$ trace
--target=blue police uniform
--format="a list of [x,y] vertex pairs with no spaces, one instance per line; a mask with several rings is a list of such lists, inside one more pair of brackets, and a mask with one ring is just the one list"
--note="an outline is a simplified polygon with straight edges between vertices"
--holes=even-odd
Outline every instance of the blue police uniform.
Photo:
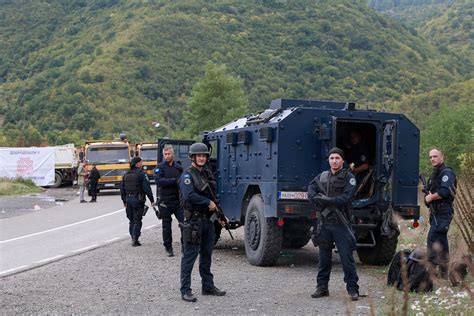
[[[350,224],[351,212],[351,203],[355,190],[355,186],[356,182],[354,176],[346,169],[341,169],[334,174],[330,171],[326,171],[318,175],[310,183],[308,189],[308,197],[312,202],[316,204],[319,218],[322,222],[318,239],[319,243],[319,267],[317,277],[317,292],[324,293],[323,297],[329,295],[328,286],[332,264],[332,252],[333,244],[335,243],[342,263],[347,292],[350,294],[359,293],[358,278],[355,263],[353,256],[353,252],[356,248],[356,241]],[[340,217],[342,215],[350,225],[344,225]],[[338,217],[337,209],[340,215]]]
[[157,198],[160,204],[158,204],[162,218],[162,227],[163,245],[167,250],[172,252],[172,231],[171,227],[172,221],[172,214],[174,214],[178,222],[183,222],[184,218],[183,212],[180,201],[178,181],[183,171],[183,169],[181,165],[175,162],[170,166],[167,161],[162,161],[155,169],[155,179],[157,187]]
[[[430,228],[427,240],[427,245],[430,261],[436,265],[440,265],[441,271],[445,274],[449,260],[449,248],[447,235],[451,221],[453,217],[453,204],[457,183],[456,176],[452,169],[442,164],[432,172],[427,184],[428,190],[432,193],[438,193],[441,199],[432,201],[431,205],[434,211],[430,216]],[[439,244],[441,246],[441,250],[437,250],[434,244]]]
[[194,264],[198,254],[200,255],[199,264],[199,270],[202,280],[202,291],[215,289],[213,278],[211,271],[212,254],[214,243],[215,234],[214,225],[210,220],[213,213],[209,211],[208,207],[210,202],[210,198],[206,196],[206,192],[201,191],[203,185],[208,184],[212,180],[208,178],[209,174],[204,168],[200,170],[192,166],[184,171],[179,181],[179,186],[182,200],[184,205],[185,217],[185,222],[190,223],[198,218],[200,223],[199,228],[200,242],[196,243],[188,241],[183,236],[184,244],[184,252],[181,262],[181,286],[180,291],[183,296],[192,292],[191,285],[191,275]]
[[124,175],[121,187],[121,198],[124,204],[126,204],[126,214],[129,221],[129,233],[136,245],[138,245],[138,239],[141,234],[142,220],[146,197],[148,197],[151,203],[154,203],[154,197],[147,177],[142,170],[132,165],[132,168]]

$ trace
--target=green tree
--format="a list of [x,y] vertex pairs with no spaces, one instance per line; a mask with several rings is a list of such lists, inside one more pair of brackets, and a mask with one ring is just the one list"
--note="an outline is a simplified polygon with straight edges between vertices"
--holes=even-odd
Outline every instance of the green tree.
[[472,123],[474,120],[474,114],[470,105],[467,104],[456,108],[446,106],[442,106],[439,111],[429,117],[426,128],[422,131],[421,138],[421,158],[423,171],[428,172],[431,168],[428,159],[428,151],[433,147],[441,149],[443,151],[446,164],[458,171],[461,169],[463,157],[473,148],[474,136],[474,128]]
[[194,136],[205,130],[210,130],[220,126],[231,120],[239,117],[246,113],[248,109],[248,100],[245,95],[243,87],[243,80],[237,77],[227,74],[225,65],[217,65],[209,61],[205,67],[205,75],[194,86],[187,104],[190,110],[188,120],[190,134]]

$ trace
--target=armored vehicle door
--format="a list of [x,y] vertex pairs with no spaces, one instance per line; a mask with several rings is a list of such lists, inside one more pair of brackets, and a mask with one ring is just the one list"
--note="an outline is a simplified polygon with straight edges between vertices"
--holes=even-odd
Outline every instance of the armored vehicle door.
[[196,141],[190,140],[184,140],[162,139],[158,139],[158,145],[157,160],[159,164],[163,159],[163,148],[167,145],[171,145],[174,150],[175,156],[174,158],[176,162],[181,164],[184,170],[191,165],[191,161],[188,157],[189,147]]
[[397,125],[397,120],[389,120],[384,122],[383,126],[382,145],[382,161],[381,180],[386,182],[383,192],[383,200],[393,202],[392,196],[393,192],[393,186],[395,178],[393,178],[397,145],[397,135],[396,131]]
[[316,123],[315,132],[319,140],[320,150],[319,155],[320,153],[321,169],[317,171],[318,174],[321,170],[325,170],[329,169],[329,164],[326,158],[329,151],[332,147],[336,146],[336,140],[335,136],[336,132],[336,118],[333,116],[323,116],[325,117],[320,117]]

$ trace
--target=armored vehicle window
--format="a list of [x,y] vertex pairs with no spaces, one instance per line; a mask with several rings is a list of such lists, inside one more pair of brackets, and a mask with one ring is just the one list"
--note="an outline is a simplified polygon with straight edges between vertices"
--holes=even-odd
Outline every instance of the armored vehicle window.
[[218,158],[218,152],[219,148],[218,147],[219,143],[218,140],[209,140],[208,143],[210,147],[210,153],[209,162],[208,164],[210,169],[213,173],[214,177],[216,177],[217,179],[218,162],[217,156]]
[[216,140],[212,140],[208,142],[210,146],[210,159],[217,159],[218,147],[218,141]]
[[[187,158],[189,150],[189,145],[185,144],[180,144],[177,152],[179,153],[179,158]],[[175,150],[176,152],[176,147]]]

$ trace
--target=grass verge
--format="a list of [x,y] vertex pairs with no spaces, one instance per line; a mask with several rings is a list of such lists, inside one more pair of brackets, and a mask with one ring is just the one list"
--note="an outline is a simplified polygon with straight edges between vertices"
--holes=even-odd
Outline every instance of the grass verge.
[[34,184],[34,183],[31,179],[27,179],[21,178],[11,179],[3,177],[0,177],[0,196],[4,196],[24,194],[31,193],[37,193],[42,191],[42,189]]

